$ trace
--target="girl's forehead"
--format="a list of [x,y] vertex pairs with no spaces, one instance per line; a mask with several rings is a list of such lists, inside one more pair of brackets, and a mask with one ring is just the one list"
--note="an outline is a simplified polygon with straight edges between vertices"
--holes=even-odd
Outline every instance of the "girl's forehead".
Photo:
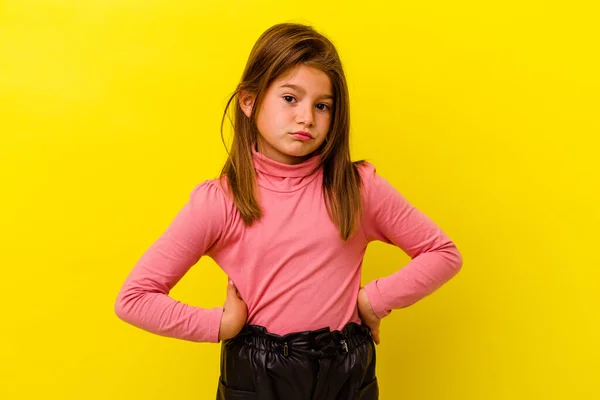
[[283,73],[277,78],[281,80],[305,79],[308,77],[321,78],[321,79],[325,78],[327,79],[329,78],[326,73],[319,69],[311,66],[303,65],[298,65]]
[[280,76],[273,82],[274,86],[278,88],[281,87],[307,91],[308,90],[315,90],[330,91],[331,87],[331,81],[328,75],[324,72],[316,68],[304,65],[300,65],[285,73]]

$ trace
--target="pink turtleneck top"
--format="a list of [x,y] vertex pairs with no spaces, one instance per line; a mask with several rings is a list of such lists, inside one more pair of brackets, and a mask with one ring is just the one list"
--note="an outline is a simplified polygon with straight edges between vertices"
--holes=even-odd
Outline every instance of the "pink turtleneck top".
[[183,303],[169,296],[169,292],[186,273],[203,256],[211,257],[234,282],[248,308],[248,324],[263,325],[270,332],[281,335],[325,327],[340,329],[349,322],[360,322],[357,306],[363,258],[369,242],[377,240],[397,246],[412,259],[390,276],[374,280],[364,286],[375,313],[382,318],[393,310],[406,307],[432,293],[455,275],[462,267],[462,258],[455,245],[433,221],[412,205],[367,162],[359,166],[362,185],[364,211],[360,227],[351,239],[344,242],[327,212],[322,191],[322,169],[317,155],[298,165],[280,164],[255,151],[253,156],[263,217],[251,226],[245,226],[227,190],[226,179],[207,180],[196,186],[185,204],[162,235],[143,254],[126,279],[117,297],[115,311],[118,317],[135,326],[156,334],[197,342],[217,342],[223,307],[207,309]]

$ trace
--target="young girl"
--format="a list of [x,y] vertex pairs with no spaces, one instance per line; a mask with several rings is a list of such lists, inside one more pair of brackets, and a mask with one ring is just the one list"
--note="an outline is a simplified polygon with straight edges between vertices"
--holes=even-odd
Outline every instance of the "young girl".
[[[200,183],[163,235],[143,255],[126,280],[115,303],[116,314],[125,321],[153,333],[196,342],[222,342],[221,372],[216,399],[306,400],[311,399],[377,399],[379,391],[375,373],[375,343],[379,343],[379,322],[393,310],[406,307],[429,295],[454,276],[462,266],[461,254],[445,233],[425,215],[414,207],[367,162],[351,162],[349,147],[349,94],[340,59],[332,43],[309,26],[281,23],[265,31],[252,50],[241,81],[227,105],[223,120],[231,104],[235,108],[233,144],[220,178]],[[230,278],[225,307],[205,309],[184,304],[168,297],[170,290],[204,254],[212,258]],[[360,287],[362,261],[369,242],[376,240],[396,245],[412,258],[410,262],[393,274]]]

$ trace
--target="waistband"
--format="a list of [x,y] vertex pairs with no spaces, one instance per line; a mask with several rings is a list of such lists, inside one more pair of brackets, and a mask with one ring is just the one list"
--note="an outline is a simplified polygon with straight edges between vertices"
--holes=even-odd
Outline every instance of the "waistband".
[[287,357],[293,353],[321,357],[334,356],[347,353],[371,340],[370,329],[366,326],[351,322],[342,329],[333,331],[328,328],[310,331],[297,332],[284,335],[279,335],[268,332],[265,327],[257,325],[246,325],[238,335],[230,340],[262,350],[279,353]]

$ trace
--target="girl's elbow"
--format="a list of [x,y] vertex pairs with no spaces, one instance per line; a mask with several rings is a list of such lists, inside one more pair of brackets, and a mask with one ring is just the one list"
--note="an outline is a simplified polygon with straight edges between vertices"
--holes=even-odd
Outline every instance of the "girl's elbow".
[[127,309],[124,307],[123,300],[120,294],[118,295],[114,305],[114,311],[117,317],[122,320],[127,321],[128,319],[127,314],[128,316]]
[[117,297],[114,303],[114,312],[118,318],[127,323],[131,323],[133,315],[130,304],[127,300],[126,293],[120,292]]
[[461,253],[455,245],[453,250],[454,250],[452,255],[453,255],[451,263],[453,269],[454,269],[456,275],[462,268],[463,264],[463,258]]
[[454,242],[449,240],[438,250],[439,254],[442,258],[446,268],[449,274],[453,276],[459,273],[462,268],[463,264],[463,258],[461,253]]

